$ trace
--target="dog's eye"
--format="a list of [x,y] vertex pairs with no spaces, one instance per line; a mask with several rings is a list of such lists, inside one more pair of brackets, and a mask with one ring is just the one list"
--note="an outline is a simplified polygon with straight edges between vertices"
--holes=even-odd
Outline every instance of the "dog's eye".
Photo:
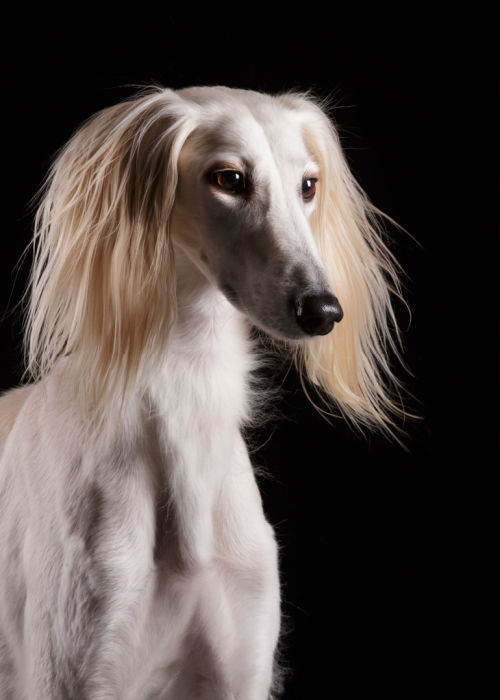
[[317,178],[308,178],[303,180],[302,185],[302,196],[305,202],[310,201],[314,198],[316,192],[316,188]]
[[235,170],[221,170],[219,171],[215,171],[211,174],[210,179],[213,185],[222,190],[230,194],[241,194],[245,192],[246,188],[246,182],[244,174]]

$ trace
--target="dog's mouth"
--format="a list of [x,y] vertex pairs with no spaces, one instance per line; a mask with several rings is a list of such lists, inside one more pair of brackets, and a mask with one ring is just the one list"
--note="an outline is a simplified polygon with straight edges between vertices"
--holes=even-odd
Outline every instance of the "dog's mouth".
[[227,284],[223,284],[221,288],[223,293],[230,302],[238,308],[241,308],[241,304],[239,296],[236,290],[231,285]]
[[248,317],[250,321],[275,338],[282,340],[298,340],[317,336],[326,335],[332,331],[335,324],[342,320],[343,311],[336,297],[330,292],[311,293],[299,295],[294,295],[287,301],[285,313],[277,313],[267,306],[265,310],[261,309],[260,313],[256,313],[256,309],[248,306],[234,287],[227,283],[221,283],[220,288],[227,300],[237,309]]

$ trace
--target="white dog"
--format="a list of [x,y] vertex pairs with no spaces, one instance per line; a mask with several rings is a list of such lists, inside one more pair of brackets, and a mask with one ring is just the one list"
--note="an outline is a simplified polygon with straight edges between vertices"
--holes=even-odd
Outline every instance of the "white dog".
[[250,374],[260,361],[248,336],[251,323],[266,332],[294,357],[300,370],[321,395],[356,424],[392,428],[395,407],[391,389],[395,381],[386,358],[392,315],[389,291],[397,287],[395,265],[377,230],[378,211],[370,204],[347,169],[336,132],[321,107],[309,97],[291,94],[276,97],[214,86],[174,91],[155,88],[94,116],[74,135],[53,165],[38,213],[27,332],[28,367],[34,382],[8,393],[0,400],[0,695],[3,700],[264,700],[277,694],[275,659],[280,627],[280,591],[275,536],[265,517],[241,429],[252,413]]

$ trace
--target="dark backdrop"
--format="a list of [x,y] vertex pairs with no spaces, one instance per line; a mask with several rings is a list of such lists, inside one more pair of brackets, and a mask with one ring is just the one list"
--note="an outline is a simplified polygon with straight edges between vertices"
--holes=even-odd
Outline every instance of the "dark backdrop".
[[[286,699],[331,697],[360,699],[448,697],[472,678],[469,626],[477,612],[468,590],[475,544],[471,532],[470,458],[463,395],[456,390],[456,323],[462,322],[449,276],[466,235],[466,213],[455,216],[457,199],[463,202],[456,153],[463,84],[471,80],[469,44],[455,40],[466,30],[461,18],[408,9],[405,14],[354,9],[322,16],[318,6],[273,5],[277,14],[273,20],[267,8],[218,6],[162,12],[138,5],[134,15],[106,18],[82,6],[72,18],[27,19],[20,14],[3,61],[5,197],[1,240],[2,312],[13,308],[22,293],[29,265],[15,266],[30,237],[33,216],[27,205],[38,188],[54,154],[84,118],[152,81],[174,88],[197,84],[221,84],[273,92],[291,89],[311,89],[320,96],[335,96],[335,113],[350,165],[373,202],[410,232],[418,243],[396,229],[391,230],[393,249],[406,271],[405,294],[413,316],[398,308],[407,362],[413,374],[398,373],[416,399],[410,403],[424,418],[408,424],[407,451],[379,436],[355,436],[340,420],[328,425],[305,400],[294,374],[289,375],[276,405],[281,417],[253,437],[255,463],[266,466],[271,476],[260,480],[266,510],[277,531],[281,547],[285,625],[284,651],[290,671]],[[16,313],[5,315],[2,325],[1,390],[20,381],[20,322]],[[460,159],[465,158],[469,144],[460,139]]]

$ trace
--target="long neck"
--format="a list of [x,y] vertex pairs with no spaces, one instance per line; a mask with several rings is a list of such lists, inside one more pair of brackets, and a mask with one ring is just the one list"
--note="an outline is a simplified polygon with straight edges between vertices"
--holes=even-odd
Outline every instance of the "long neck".
[[213,426],[218,420],[239,425],[246,415],[248,399],[247,383],[252,360],[247,324],[243,317],[214,285],[213,286],[180,250],[176,256],[177,288],[177,312],[175,324],[170,333],[162,367],[160,371],[161,379],[153,378],[152,394],[157,402],[159,408],[183,414],[186,430],[195,431],[200,425]]
[[178,507],[176,517],[184,562],[195,565],[206,560],[213,548],[213,509],[220,486],[241,447],[240,427],[248,411],[248,378],[252,360],[245,321],[218,290],[205,279],[188,260],[181,258],[178,262],[178,310],[176,323],[171,332],[163,364],[157,376],[153,377],[150,393],[156,418],[156,431],[161,455],[163,476],[173,504]]

